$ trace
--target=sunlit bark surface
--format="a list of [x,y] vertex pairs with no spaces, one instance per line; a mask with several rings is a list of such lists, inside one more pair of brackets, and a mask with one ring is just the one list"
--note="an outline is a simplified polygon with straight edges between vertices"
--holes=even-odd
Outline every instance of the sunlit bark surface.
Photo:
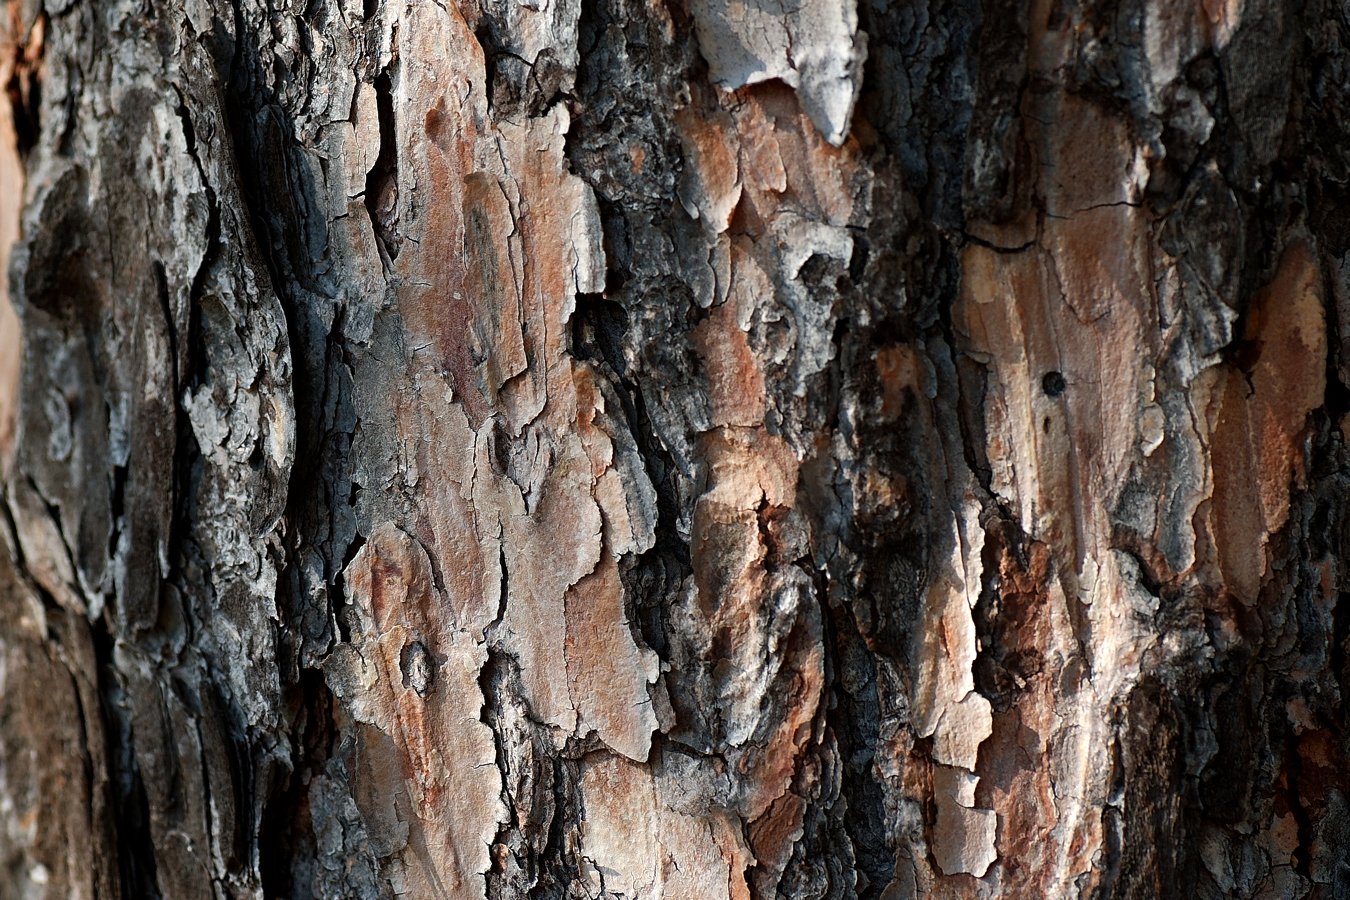
[[1,0],[0,12],[0,619],[0,898],[390,897],[469,898],[1341,897],[1350,892],[1350,777],[1346,725],[1350,368],[1350,20],[1338,3],[992,0],[687,0]]

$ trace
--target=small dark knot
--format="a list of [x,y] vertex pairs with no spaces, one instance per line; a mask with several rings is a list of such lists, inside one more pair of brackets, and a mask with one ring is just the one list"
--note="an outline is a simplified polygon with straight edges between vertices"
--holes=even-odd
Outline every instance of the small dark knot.
[[1041,380],[1041,385],[1043,390],[1046,395],[1052,398],[1058,397],[1063,393],[1067,386],[1064,376],[1058,371],[1053,370],[1046,373]]

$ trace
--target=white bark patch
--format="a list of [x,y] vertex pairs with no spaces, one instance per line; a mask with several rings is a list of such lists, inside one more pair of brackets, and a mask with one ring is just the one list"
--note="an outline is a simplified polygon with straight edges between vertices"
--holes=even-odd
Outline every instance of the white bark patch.
[[990,702],[983,696],[973,691],[960,701],[946,707],[936,730],[933,756],[936,761],[974,771],[980,743],[992,733],[992,714]]
[[[401,856],[406,887],[415,895],[426,895],[437,882],[453,898],[482,898],[487,884],[480,876],[490,868],[488,846],[506,814],[500,800],[501,780],[492,733],[479,717],[484,698],[477,680],[488,655],[485,646],[453,625],[447,608],[432,585],[429,559],[419,544],[399,528],[386,524],[375,527],[368,541],[344,572],[355,614],[351,643],[338,646],[324,667],[329,684],[353,717],[389,737],[399,752],[401,769],[417,775],[405,785],[411,805],[407,845],[389,848]],[[387,745],[358,732],[368,754],[381,754]],[[421,846],[436,848],[429,859],[417,850]]]
[[967,873],[979,878],[983,876],[997,857],[995,847],[997,816],[992,810],[967,808],[959,803],[954,796],[937,795],[938,812],[933,834],[933,853],[939,867],[947,875]]
[[606,757],[586,765],[580,786],[585,810],[582,853],[593,866],[591,882],[598,888],[603,880],[604,896],[620,896],[637,900],[749,900],[744,871],[750,859],[738,826],[717,814],[689,815],[671,809],[677,785],[645,768],[616,757]]
[[844,143],[861,82],[862,64],[866,56],[864,38],[858,34],[856,3],[851,0],[787,0],[777,3],[746,3],[741,0],[694,0],[692,6],[700,47],[714,79],[726,91],[776,78],[795,88],[803,107],[823,136],[834,146]]

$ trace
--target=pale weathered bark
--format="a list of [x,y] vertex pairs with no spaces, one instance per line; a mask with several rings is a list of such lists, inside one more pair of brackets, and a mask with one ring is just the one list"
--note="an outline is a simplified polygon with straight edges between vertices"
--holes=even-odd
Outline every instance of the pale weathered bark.
[[1350,896],[1350,773],[1346,726],[1350,335],[1350,18],[1336,2],[805,0],[790,4],[702,0],[5,0],[0,35],[0,204],[0,511],[0,897],[1228,897]]

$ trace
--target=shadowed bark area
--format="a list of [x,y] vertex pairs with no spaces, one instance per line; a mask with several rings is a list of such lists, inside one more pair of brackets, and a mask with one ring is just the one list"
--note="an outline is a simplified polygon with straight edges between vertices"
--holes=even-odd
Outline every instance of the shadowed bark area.
[[720,0],[364,0],[0,0],[0,654],[0,898],[391,897],[486,898],[1338,897],[1350,892],[1350,758],[1346,742],[1350,456],[1350,17],[1338,3],[940,0],[749,4]]

